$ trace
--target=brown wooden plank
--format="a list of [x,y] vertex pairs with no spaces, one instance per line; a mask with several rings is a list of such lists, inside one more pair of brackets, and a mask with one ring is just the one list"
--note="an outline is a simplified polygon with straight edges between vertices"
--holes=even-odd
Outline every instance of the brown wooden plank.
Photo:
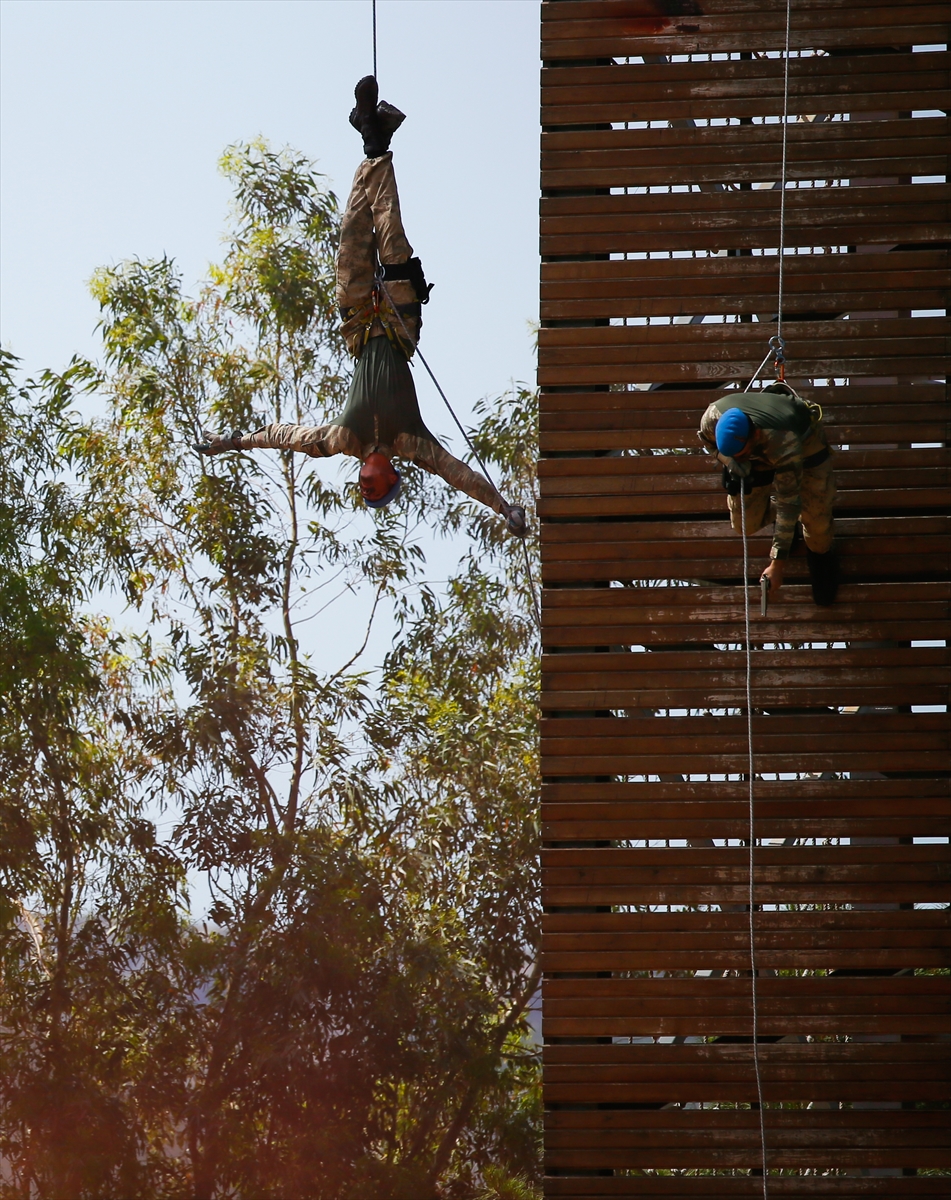
[[[721,349],[724,356],[761,349],[765,332],[751,324],[718,323],[714,324],[657,324],[645,325],[542,328],[539,332],[539,351],[549,366],[564,361],[583,363],[585,354],[595,352],[605,361],[663,361],[701,355],[716,360]],[[893,356],[905,353],[938,354],[947,353],[951,322],[943,317],[855,319],[847,321],[823,320],[796,322],[792,330],[786,329],[787,340],[807,341],[832,348],[813,350],[814,354],[847,353],[846,346],[861,355],[870,343],[889,341],[888,353]]]
[[[569,620],[581,624],[584,619],[573,616],[578,610],[624,612],[626,620],[654,622],[666,620],[682,624],[685,614],[709,620],[742,618],[742,593],[732,587],[664,587],[625,589],[582,588],[553,590],[543,593],[543,621]],[[893,612],[891,606],[905,604],[937,604],[945,614],[951,615],[951,586],[946,582],[930,581],[904,584],[885,583],[851,584],[843,588],[842,601],[845,613],[851,619],[867,619],[876,611]],[[590,619],[594,624],[604,622],[604,616],[592,615]],[[790,619],[806,613],[790,608]],[[825,613],[826,619],[835,621],[835,613]],[[804,597],[804,593],[791,590],[791,595]]]
[[[557,0],[543,3],[541,15],[544,26],[555,30],[564,29],[557,22],[597,19],[626,20],[632,17],[656,17],[664,15],[663,10],[668,7],[680,7],[683,11],[676,16],[690,16],[686,10],[699,0]],[[785,13],[784,0],[703,0],[704,11],[709,15],[724,15],[750,13]],[[850,28],[850,10],[847,0],[796,0],[800,11],[820,10],[827,13],[840,12],[839,20],[843,28]],[[885,7],[894,0],[866,0],[868,8]]]
[[[542,125],[546,128],[558,125],[774,115],[782,110],[784,65],[778,57],[754,60],[574,67],[548,67],[542,71]],[[886,105],[895,110],[946,108],[949,85],[949,57],[947,53],[889,54],[887,72],[875,56],[819,56],[797,59],[789,81],[788,110],[791,114],[881,111]]]
[[[783,29],[760,30],[758,21],[747,23],[747,29],[726,28],[713,17],[692,16],[683,19],[679,25],[670,24],[666,33],[653,33],[658,26],[658,19],[624,21],[625,33],[587,37],[549,37],[549,27],[543,27],[542,60],[554,64],[561,60],[586,61],[615,57],[666,54],[718,53],[726,51],[781,50],[785,43]],[[880,10],[854,10],[865,17],[855,29],[836,28],[831,13],[829,22],[793,28],[790,35],[790,49],[819,49],[843,51],[857,48],[894,47],[904,49],[912,45],[947,45],[948,31],[944,6],[916,6],[913,12],[896,5],[908,22],[903,25],[878,23]],[[934,23],[924,23],[930,16]]]
[[[718,1146],[759,1146],[759,1119],[753,1111],[724,1109],[690,1110],[670,1108],[661,1110],[583,1111],[550,1112],[545,1119],[545,1128],[561,1135],[550,1144],[564,1146],[598,1145],[593,1135],[601,1134],[600,1145],[618,1146],[683,1145],[684,1134],[696,1134],[701,1141],[718,1131]],[[626,1103],[625,1091],[638,1092],[638,1099],[663,1097],[664,1067],[670,1071],[671,1091],[682,1095],[690,1068],[698,1072],[701,1092],[710,1093],[713,1073],[718,1067],[732,1093],[754,1084],[751,1048],[743,1045],[744,1055],[685,1055],[675,1060],[617,1056],[607,1061],[592,1055],[589,1060],[550,1063],[546,1055],[545,1083],[556,1097],[566,1094],[572,1081],[577,1087],[575,1104],[592,1103],[593,1086],[604,1085],[605,1093]],[[822,1109],[809,1111],[772,1110],[770,1125],[772,1150],[805,1145],[869,1145],[876,1138],[891,1146],[944,1146],[947,1153],[947,1115],[939,1111],[901,1112]],[[947,1053],[934,1043],[918,1058],[855,1062],[817,1056],[802,1057],[799,1063],[760,1049],[762,1071],[773,1099],[792,1099],[790,1091],[802,1093],[802,1084],[809,1084],[808,1072],[835,1071],[830,1086],[842,1085],[844,1093],[855,1092],[864,1075],[874,1091],[885,1092],[890,1067],[897,1075],[892,1091],[906,1090],[917,1079],[937,1093],[942,1074],[947,1085]],[[653,1046],[617,1046],[621,1049],[656,1050]],[[678,1050],[693,1050],[693,1046],[676,1046]]]
[[[622,839],[667,839],[744,837],[748,835],[748,800],[734,785],[721,782],[603,783],[544,784],[542,790],[542,838],[544,842]],[[756,830],[761,838],[868,836],[948,836],[951,817],[951,784],[946,780],[916,780],[913,785],[883,780],[837,780],[756,781]]]
[[[707,403],[721,395],[719,388],[711,387],[708,394],[704,389],[678,389],[650,390],[638,389],[560,393],[542,390],[539,397],[542,415],[614,410],[644,412],[692,409],[699,413]],[[951,384],[916,379],[910,382],[883,385],[873,382],[862,382],[849,385],[813,386],[811,379],[798,389],[803,398],[820,403],[824,412],[828,409],[873,406],[899,406],[951,402]],[[611,464],[606,462],[605,469],[612,469]],[[545,465],[544,470],[556,470]]]
[[[646,382],[705,380],[723,382],[748,379],[761,364],[764,334],[753,324],[710,324],[547,328],[539,330],[539,383],[543,386],[575,386]],[[790,364],[787,373],[794,383],[801,377],[832,378],[846,376],[943,373],[946,369],[951,326],[945,317],[836,321],[803,321],[785,327]]]
[[[549,978],[545,982],[544,1029],[547,1038],[674,1036],[678,1037],[702,1035],[748,1036],[752,1014],[748,978]],[[760,1029],[764,1036],[809,1034],[862,1033],[932,1035],[945,1033],[949,1001],[946,980],[939,976],[845,977],[826,976],[774,977],[763,975],[758,981]]]
[[[561,262],[542,265],[541,317],[545,321],[691,315],[699,310],[707,314],[758,313],[775,308],[778,267],[776,256],[736,258],[611,260],[605,263]],[[789,312],[826,310],[830,312],[873,311],[887,304],[895,308],[940,308],[948,306],[950,254],[944,251],[919,251],[881,255],[835,254],[828,263],[823,255],[791,256],[784,275],[784,310]]]
[[[662,1197],[666,1198],[709,1197],[752,1200],[762,1197],[762,1179],[752,1176],[747,1177],[704,1175],[697,1176],[637,1174],[624,1177],[604,1178],[571,1176],[545,1176],[544,1195],[559,1200],[591,1200],[595,1197]],[[770,1178],[769,1188],[772,1196],[833,1197],[837,1200],[865,1200],[869,1197],[886,1197],[890,1200],[918,1200],[925,1197],[946,1197],[947,1178],[935,1176],[879,1178],[850,1176],[783,1175]]]
[[[696,128],[626,129],[601,133],[552,132],[542,136],[542,188],[548,192],[563,189],[637,187],[771,181],[777,177],[782,158],[782,137],[779,125],[758,124]],[[925,117],[910,121],[830,122],[789,125],[786,180],[847,179],[936,175],[948,172],[948,119]]]
[[[694,192],[682,191],[604,195],[549,195],[541,200],[541,254],[575,259],[585,254],[721,251],[730,248],[777,248],[779,223],[779,196],[775,190],[708,190]],[[947,241],[950,218],[947,183],[920,183],[906,186],[787,188],[785,243],[790,247],[918,243],[925,244]]]
[[[542,709],[741,706],[745,703],[746,661],[741,653],[716,651],[689,653],[656,651],[645,654],[617,653],[547,655],[543,658]],[[887,650],[755,651],[752,657],[751,682],[759,707],[817,704],[947,704],[951,672],[948,650],[919,648],[914,650]]]

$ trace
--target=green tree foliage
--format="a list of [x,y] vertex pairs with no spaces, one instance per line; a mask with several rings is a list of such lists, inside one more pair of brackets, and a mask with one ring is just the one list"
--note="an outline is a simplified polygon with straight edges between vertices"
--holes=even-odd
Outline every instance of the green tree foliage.
[[[103,315],[104,370],[80,363],[22,386],[4,360],[0,477],[0,867],[4,985],[0,1000],[0,1190],[15,1197],[320,1198],[527,1197],[539,1172],[537,1065],[524,1014],[537,985],[537,661],[526,558],[495,517],[409,466],[398,511],[368,512],[336,466],[273,452],[200,459],[192,449],[202,427],[247,429],[275,419],[320,423],[340,408],[348,369],[336,328],[332,266],[339,219],[335,199],[305,160],[259,143],[230,149],[221,163],[236,196],[226,255],[197,299],[184,296],[173,262],[129,262],[93,278]],[[533,508],[534,396],[523,389],[483,408],[475,438],[510,496]],[[437,533],[449,539],[460,564],[446,585],[428,580],[425,550]],[[381,618],[395,630],[388,657],[371,670],[361,656]],[[110,592],[126,598],[135,632],[121,633],[97,612]],[[346,646],[339,605],[366,613],[367,630]],[[193,894],[211,895],[207,921],[188,907]]]

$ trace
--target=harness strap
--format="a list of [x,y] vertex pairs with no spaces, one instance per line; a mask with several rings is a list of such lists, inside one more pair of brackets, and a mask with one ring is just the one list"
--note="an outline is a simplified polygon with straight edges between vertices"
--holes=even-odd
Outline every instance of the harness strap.
[[802,460],[802,467],[805,469],[811,469],[819,466],[825,462],[830,456],[830,448],[827,446],[822,449]]

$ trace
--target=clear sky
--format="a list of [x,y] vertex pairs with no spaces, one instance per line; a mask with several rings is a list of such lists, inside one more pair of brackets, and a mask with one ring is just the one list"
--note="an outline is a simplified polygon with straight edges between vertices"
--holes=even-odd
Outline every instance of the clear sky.
[[[360,139],[347,123],[355,80],[372,69],[371,0],[1,0],[0,25],[0,340],[30,368],[63,367],[73,353],[95,355],[98,311],[85,285],[97,265],[167,254],[177,260],[189,288],[219,255],[229,195],[215,164],[226,144],[262,134],[275,146],[289,144],[314,159],[343,199],[362,153]],[[531,380],[534,354],[528,325],[537,315],[538,81],[538,3],[534,0],[378,0],[380,94],[409,114],[393,145],[407,231],[435,289],[426,317],[423,347],[443,384],[465,413],[479,396],[503,391],[511,378]],[[436,432],[449,431],[448,421],[433,414],[437,400],[421,381],[421,403]]]

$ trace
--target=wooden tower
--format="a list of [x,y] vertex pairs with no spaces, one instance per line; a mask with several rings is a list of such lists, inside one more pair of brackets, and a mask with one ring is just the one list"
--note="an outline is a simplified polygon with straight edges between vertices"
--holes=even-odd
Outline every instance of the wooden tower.
[[[542,32],[541,503],[544,596],[543,771],[546,1196],[569,1200],[603,1197],[755,1197],[763,1194],[751,1031],[742,549],[727,520],[718,471],[697,444],[698,419],[719,386],[746,383],[764,356],[776,320],[786,0],[544,0]],[[947,1196],[949,1091],[949,667],[949,245],[947,4],[791,0],[784,327],[791,383],[820,404],[837,451],[837,535],[845,581],[835,608],[813,606],[803,557],[792,558],[782,598],[752,621],[759,1022],[770,1196],[909,1198]],[[769,552],[767,535],[750,538],[753,587]]]

